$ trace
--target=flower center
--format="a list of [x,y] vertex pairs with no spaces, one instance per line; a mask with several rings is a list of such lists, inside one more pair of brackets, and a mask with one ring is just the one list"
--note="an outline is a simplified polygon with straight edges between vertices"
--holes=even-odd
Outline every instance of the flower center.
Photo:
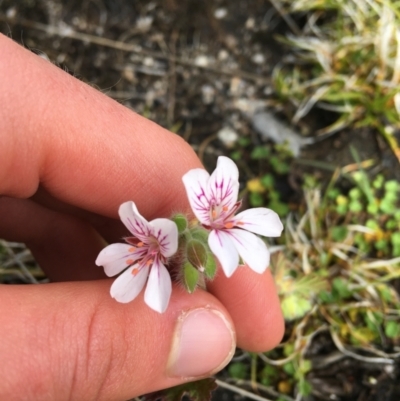
[[[139,252],[135,254],[138,255],[137,263],[138,263],[137,267],[132,270],[132,275],[136,276],[142,268],[147,266],[149,267],[153,264],[155,259],[158,258],[164,259],[160,253],[160,245],[158,240],[153,236],[148,236],[147,238],[142,240],[142,241],[135,237],[131,237],[125,238],[126,242],[133,246],[129,250],[130,253]],[[134,260],[130,258],[125,261],[128,266],[134,263]],[[137,254],[140,253],[140,256]]]
[[227,205],[221,204],[215,204],[211,205],[210,212],[210,226],[215,229],[231,229],[236,225],[234,221],[231,220],[235,213],[240,207],[242,203],[241,201],[237,202],[230,209]]

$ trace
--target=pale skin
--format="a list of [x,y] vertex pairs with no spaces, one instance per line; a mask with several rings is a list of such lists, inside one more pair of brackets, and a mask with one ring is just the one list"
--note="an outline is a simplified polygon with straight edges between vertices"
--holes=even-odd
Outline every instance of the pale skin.
[[[249,351],[266,351],[276,346],[283,336],[283,322],[278,299],[270,270],[260,275],[247,268],[239,268],[229,280],[221,272],[208,287],[209,292],[198,290],[190,296],[176,283],[169,306],[164,314],[155,313],[143,302],[143,294],[129,304],[119,304],[109,296],[111,282],[94,263],[97,255],[107,242],[119,242],[127,232],[118,219],[117,211],[121,203],[132,199],[145,218],[168,217],[173,211],[189,209],[181,177],[190,169],[202,166],[197,156],[182,139],[126,108],[0,34],[0,237],[8,240],[25,242],[51,280],[52,284],[23,286],[0,286],[0,324],[1,330],[0,353],[0,400],[123,400],[184,382],[187,378],[171,374],[169,367],[171,349],[178,319],[182,314],[195,309],[211,309],[224,318],[232,328],[238,346]],[[205,376],[221,368],[219,364],[200,376]]]

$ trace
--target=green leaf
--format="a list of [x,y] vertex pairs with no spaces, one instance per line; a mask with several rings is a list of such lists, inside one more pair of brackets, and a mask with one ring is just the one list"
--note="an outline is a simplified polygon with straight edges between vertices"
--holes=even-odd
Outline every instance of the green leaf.
[[396,245],[400,245],[400,232],[395,232],[397,233],[393,233],[391,237],[391,241],[394,246]]
[[340,299],[343,299],[351,297],[352,293],[348,288],[347,284],[343,279],[339,278],[335,278],[332,283],[333,291],[334,292],[338,295]]
[[196,288],[198,282],[199,276],[199,272],[189,261],[185,262],[183,266],[183,270],[184,284],[186,289],[189,293],[193,293]]
[[186,255],[189,262],[194,266],[201,271],[203,271],[205,266],[207,262],[207,250],[205,246],[201,241],[194,239],[187,241],[186,250]]
[[241,151],[233,151],[235,152],[231,152],[230,157],[232,160],[237,161],[241,160],[243,156]]
[[271,157],[270,157],[269,161],[274,170],[277,174],[286,174],[289,172],[290,168],[289,164],[278,157],[277,156],[273,156]]
[[354,213],[358,213],[362,211],[363,210],[363,206],[361,202],[357,200],[351,200],[349,204],[349,210]]
[[368,204],[367,209],[368,213],[372,214],[373,215],[377,214],[379,211],[379,204],[377,202],[373,202]]
[[241,136],[238,140],[238,144],[243,147],[245,147],[251,144],[251,142],[250,138],[243,136]]
[[331,293],[327,291],[324,290],[320,292],[317,295],[319,299],[322,303],[326,303],[327,304],[332,303],[336,300],[335,299]]
[[298,385],[299,387],[299,393],[304,396],[311,394],[312,388],[311,384],[307,381],[303,379],[304,380],[300,380]]
[[247,367],[244,363],[238,362],[236,363],[231,363],[228,368],[229,375],[233,378],[238,379],[246,379],[246,378],[248,374],[248,365]]
[[348,206],[344,204],[345,205],[338,205],[336,208],[337,213],[341,215],[343,215],[347,213]]
[[294,376],[294,375],[296,371],[293,363],[292,362],[288,362],[283,365],[283,369],[286,374],[290,376]]
[[361,198],[362,194],[361,190],[358,188],[352,188],[349,192],[349,196],[350,198],[355,200]]
[[217,387],[215,379],[211,378],[207,378],[202,380],[186,383],[181,385],[158,391],[153,393],[147,394],[143,396],[142,401],[181,401],[181,400],[185,394],[191,401],[211,401],[211,394]]
[[249,195],[249,200],[251,205],[255,207],[263,206],[264,204],[264,199],[262,194],[255,192],[251,192]]
[[381,240],[378,240],[374,243],[375,247],[377,250],[381,250],[383,251],[387,249],[388,245],[388,241],[384,239],[379,239]]
[[380,175],[377,175],[372,184],[375,189],[381,189],[384,183],[384,176],[382,174],[378,174]]
[[289,212],[290,210],[288,205],[278,201],[273,201],[268,204],[269,208],[275,211],[278,215],[282,216],[286,216]]
[[346,237],[348,232],[347,227],[343,226],[335,226],[330,229],[330,230],[332,238],[334,241],[339,242],[343,241]]
[[394,339],[398,338],[400,335],[400,325],[398,322],[392,321],[388,321],[385,326],[385,333],[387,337]]
[[186,218],[183,214],[177,214],[172,217],[172,221],[174,221],[177,226],[178,230],[178,233],[181,234],[186,230],[188,226],[188,222]]
[[[385,227],[388,230],[395,230],[397,227],[397,223],[395,219],[391,219],[386,222]],[[397,234],[396,232],[395,234]]]
[[209,279],[213,279],[216,273],[217,268],[217,264],[215,259],[212,253],[207,253],[207,259],[206,263],[204,267],[204,272],[207,278]]
[[256,146],[251,153],[250,158],[255,160],[264,159],[268,158],[270,154],[270,149],[265,146]]
[[273,175],[271,174],[265,174],[260,180],[263,186],[268,189],[273,189],[273,188],[275,184],[275,180]]
[[385,191],[389,192],[397,192],[400,188],[400,184],[395,180],[388,180],[384,185]]
[[301,373],[305,375],[306,374],[310,371],[311,371],[312,367],[312,363],[311,361],[307,359],[302,359],[300,363],[299,369],[301,372]]
[[379,230],[380,226],[379,225],[376,221],[372,219],[368,219],[365,224],[366,226],[367,227],[374,230]]
[[297,318],[302,317],[311,310],[312,306],[310,301],[296,294],[292,294],[285,297],[282,302],[281,305],[284,317],[288,320],[292,320]]
[[338,188],[329,188],[331,189],[327,190],[326,195],[329,199],[335,200],[340,194],[340,192]]

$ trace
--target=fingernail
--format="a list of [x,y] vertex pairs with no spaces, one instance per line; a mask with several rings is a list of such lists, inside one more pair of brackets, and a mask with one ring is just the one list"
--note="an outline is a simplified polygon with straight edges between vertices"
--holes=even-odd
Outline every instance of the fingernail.
[[191,378],[209,375],[223,368],[230,360],[235,350],[235,335],[232,327],[221,312],[210,309],[196,309],[185,313],[179,318],[175,332],[173,343],[168,365],[168,375],[174,377],[180,377]]

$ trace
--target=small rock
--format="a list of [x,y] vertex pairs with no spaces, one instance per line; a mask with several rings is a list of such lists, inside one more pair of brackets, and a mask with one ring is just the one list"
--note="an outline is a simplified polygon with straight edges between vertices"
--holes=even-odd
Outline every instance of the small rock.
[[245,25],[246,29],[254,29],[255,25],[255,19],[251,17],[247,19]]
[[204,104],[210,104],[214,101],[215,95],[215,91],[214,87],[208,84],[204,84],[201,88],[202,98]]
[[243,88],[244,84],[244,83],[241,78],[237,77],[233,77],[231,80],[230,85],[230,93],[231,91],[232,95],[236,96],[242,91],[239,89]]
[[128,81],[132,83],[136,81],[136,75],[133,67],[129,65],[126,65],[123,70],[122,72],[122,76]]
[[229,53],[225,50],[223,49],[218,52],[218,58],[220,61],[224,61],[225,60],[229,57]]
[[205,67],[209,65],[209,60],[207,56],[203,55],[200,55],[195,58],[194,63],[195,65],[201,67]]
[[253,55],[251,59],[255,64],[263,64],[265,63],[265,59],[264,55],[260,53],[257,53]]
[[227,126],[225,126],[220,130],[218,131],[217,136],[220,141],[228,148],[230,148],[235,144],[239,137],[238,133],[231,128]]
[[214,17],[217,19],[222,19],[226,17],[227,13],[227,9],[225,8],[219,8],[214,11]]
[[151,16],[140,16],[136,21],[136,28],[141,31],[143,32],[147,32],[150,29],[153,22],[153,17]]
[[17,13],[17,9],[14,5],[13,7],[10,7],[6,12],[6,17],[9,19],[14,19],[16,17]]
[[313,143],[315,141],[311,138],[303,138],[291,128],[278,120],[273,114],[267,111],[261,111],[254,114],[252,118],[252,123],[254,128],[260,135],[266,139],[269,139],[278,144],[286,142],[294,157],[298,157],[303,146]]
[[143,65],[147,67],[151,67],[154,66],[154,58],[150,57],[145,57],[143,60]]

